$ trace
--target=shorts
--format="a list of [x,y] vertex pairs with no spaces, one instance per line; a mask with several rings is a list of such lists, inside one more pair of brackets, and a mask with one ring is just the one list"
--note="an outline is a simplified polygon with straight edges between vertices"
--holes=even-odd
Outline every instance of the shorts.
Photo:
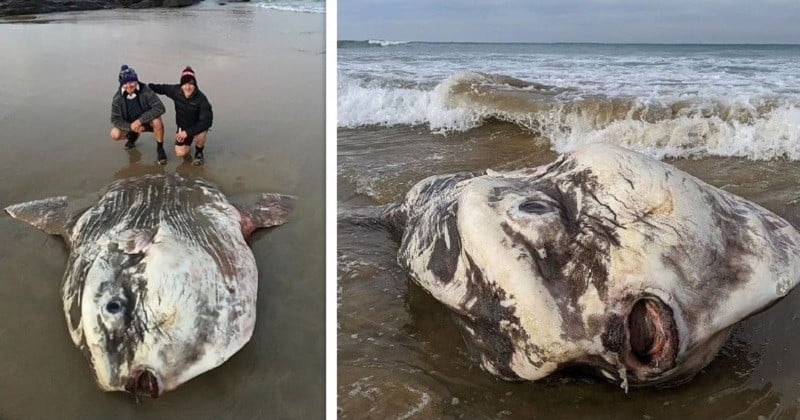
[[[144,132],[153,132],[154,130],[154,129],[150,123],[143,123],[142,125],[144,128]],[[122,130],[124,134],[126,131]],[[134,131],[132,130],[127,130],[130,131]]]
[[177,141],[176,139],[175,144],[177,146],[191,146],[193,141],[194,136],[190,135],[186,135],[188,136],[182,141]]
[[[193,142],[194,137],[193,135],[189,135],[182,141],[175,141],[175,145],[178,146],[191,146]],[[176,133],[180,131],[179,127],[176,131]]]

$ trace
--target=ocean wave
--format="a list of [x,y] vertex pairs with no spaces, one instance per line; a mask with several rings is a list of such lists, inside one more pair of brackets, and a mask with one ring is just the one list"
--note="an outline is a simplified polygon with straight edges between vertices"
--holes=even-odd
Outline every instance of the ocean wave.
[[340,76],[339,81],[338,105],[339,113],[338,123],[342,127],[353,127],[371,125],[414,125],[429,124],[432,130],[465,130],[479,125],[481,117],[477,115],[471,115],[469,110],[447,106],[450,86],[446,83],[438,85],[432,90],[426,90],[404,87],[363,86],[355,80]]
[[408,44],[410,42],[408,41],[404,41],[382,40],[368,40],[367,43],[371,45],[378,45],[383,47],[387,46],[391,46]]
[[276,10],[304,13],[314,13],[325,14],[325,2],[317,0],[263,0],[256,3],[257,6],[262,8]]
[[411,41],[382,40],[381,40],[374,40],[337,40],[337,48],[353,48],[376,47],[382,47],[403,45],[410,44]]
[[346,128],[375,125],[427,125],[432,132],[445,134],[452,131],[465,131],[495,121],[514,123],[549,141],[554,151],[563,152],[590,142],[609,142],[637,150],[658,158],[712,155],[745,157],[753,159],[772,159],[778,156],[800,161],[800,99],[792,97],[757,96],[708,98],[690,97],[612,97],[583,94],[578,90],[538,84],[503,75],[480,73],[458,73],[447,78],[432,89],[408,87],[387,87],[346,76],[340,77],[338,97],[339,126]]

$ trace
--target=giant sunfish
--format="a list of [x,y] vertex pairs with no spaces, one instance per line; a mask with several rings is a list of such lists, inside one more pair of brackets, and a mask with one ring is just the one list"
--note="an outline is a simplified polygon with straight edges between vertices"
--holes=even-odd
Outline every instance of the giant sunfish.
[[628,385],[676,384],[688,380],[711,361],[736,323],[774,303],[796,286],[800,277],[800,235],[788,222],[760,206],[708,184],[665,163],[610,145],[596,143],[559,157],[549,165],[510,172],[461,173],[427,178],[414,186],[400,203],[385,207],[382,218],[402,233],[398,261],[410,274],[410,278],[453,312],[483,369],[507,380],[538,380],[566,366],[585,366],[628,389]]
[[70,250],[62,287],[63,304],[68,328],[75,345],[88,356],[98,386],[105,391],[124,391],[157,397],[194,377],[223,363],[247,343],[253,333],[256,314],[257,268],[253,254],[245,241],[255,229],[284,224],[289,216],[288,196],[264,193],[256,204],[247,208],[236,208],[214,185],[202,180],[189,180],[176,175],[147,175],[114,182],[94,205],[76,214],[69,213],[67,197],[56,197],[13,205],[4,209],[13,217],[34,225],[48,233],[62,236]]

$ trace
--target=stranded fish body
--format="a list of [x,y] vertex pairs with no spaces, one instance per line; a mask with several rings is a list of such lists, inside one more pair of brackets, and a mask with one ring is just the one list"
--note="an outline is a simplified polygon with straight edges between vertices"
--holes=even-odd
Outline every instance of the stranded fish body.
[[566,366],[584,365],[604,376],[620,382],[621,386],[676,383],[688,380],[711,361],[728,336],[734,324],[774,303],[796,286],[800,277],[800,235],[789,223],[764,208],[701,181],[669,165],[612,145],[594,144],[561,156],[550,165],[504,173],[465,173],[430,177],[413,186],[402,203],[386,207],[382,218],[402,232],[398,260],[414,281],[454,312],[486,371],[509,380],[538,380]]
[[288,196],[264,193],[253,207],[238,209],[214,185],[202,180],[188,180],[176,175],[148,175],[118,181],[110,185],[104,195],[89,209],[69,215],[65,196],[12,205],[4,209],[12,216],[52,234],[62,235],[70,250],[62,290],[67,325],[75,345],[87,355],[100,388],[107,391],[124,391],[156,397],[194,377],[223,363],[248,342],[254,329],[256,310],[257,270],[253,254],[245,240],[255,229],[284,224],[289,216]]

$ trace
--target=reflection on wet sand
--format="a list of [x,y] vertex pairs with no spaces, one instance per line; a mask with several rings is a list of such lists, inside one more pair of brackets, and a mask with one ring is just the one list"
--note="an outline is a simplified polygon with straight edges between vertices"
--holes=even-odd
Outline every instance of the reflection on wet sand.
[[128,164],[116,171],[113,178],[116,180],[150,174],[163,174],[174,168],[174,172],[188,179],[202,178],[207,179],[213,179],[214,173],[208,169],[208,165],[192,165],[192,159],[189,155],[179,158],[173,156],[167,165],[159,165],[154,159],[143,159],[141,151],[134,149],[125,152],[128,154]]

